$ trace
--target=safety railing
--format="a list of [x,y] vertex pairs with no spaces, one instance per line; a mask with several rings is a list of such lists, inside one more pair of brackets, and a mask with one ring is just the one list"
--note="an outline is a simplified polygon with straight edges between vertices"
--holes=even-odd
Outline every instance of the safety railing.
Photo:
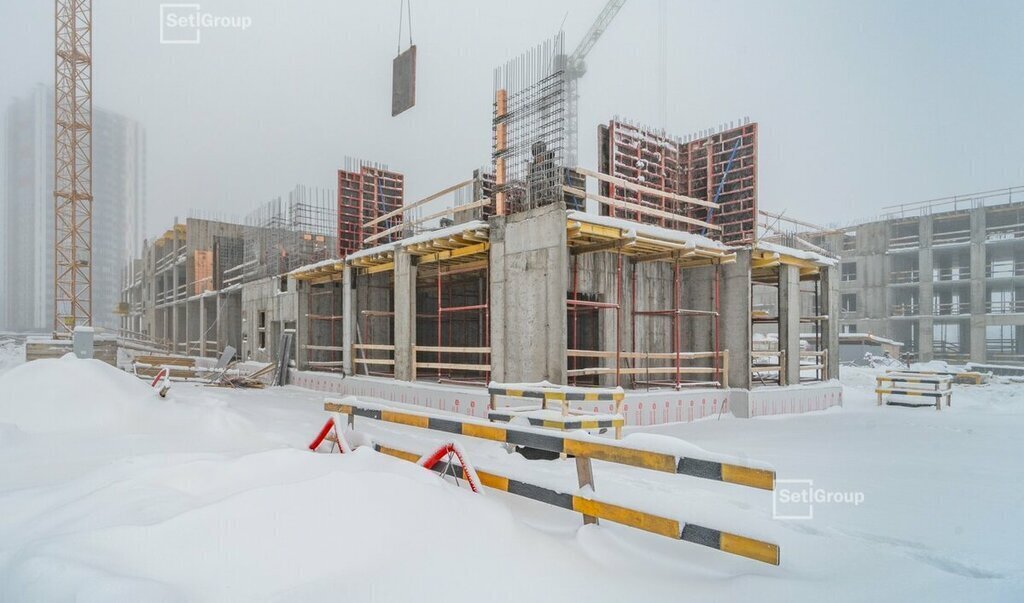
[[995,241],[1024,238],[1024,224],[1018,223],[1014,224],[987,226],[986,231],[986,241]]
[[1024,264],[1018,264],[1012,266],[1008,265],[1002,266],[997,266],[989,265],[986,269],[986,278],[1012,278],[1024,276]]
[[[352,353],[353,373],[360,373],[393,376],[395,361],[394,356],[395,346],[391,344],[352,344]],[[375,367],[384,367],[383,371]]]
[[[580,513],[585,523],[598,523],[601,519],[773,565],[779,565],[780,551],[778,545],[671,517],[661,516],[617,504],[596,494],[592,460],[765,490],[774,490],[775,474],[773,470],[730,461],[690,457],[690,451],[676,453],[630,446],[609,439],[578,432],[562,433],[531,427],[506,424],[500,425],[479,419],[406,410],[347,397],[340,399],[325,399],[324,410],[337,414],[320,432],[309,448],[315,450],[325,440],[331,440],[329,433],[333,426],[336,435],[334,439],[346,450],[345,426],[354,429],[356,416],[413,428],[431,430],[574,457],[577,473],[577,484],[571,487],[555,488],[535,484],[521,477],[529,472],[520,465],[517,475],[503,474],[489,468],[466,468],[464,459],[439,462],[438,455],[399,449],[382,443],[372,444],[377,451],[420,464],[443,474],[479,482],[488,487]],[[443,449],[459,449],[457,441]]]
[[[618,375],[631,376],[634,384],[681,387],[705,386],[728,388],[728,349],[718,353],[712,352],[625,352],[569,349],[566,357],[595,359],[621,364],[618,368],[614,366],[596,366],[567,370],[567,376],[572,377],[591,375]],[[691,380],[694,375],[707,376],[702,380]],[[686,364],[696,362],[708,363],[707,366]]]
[[902,249],[915,248],[920,246],[920,237],[916,234],[911,235],[890,237],[889,242],[889,249]]
[[[460,375],[467,377],[473,381],[486,383],[491,370],[490,359],[491,347],[427,346],[413,346],[413,380],[428,376],[423,371],[434,370],[439,380],[446,370],[449,380],[459,380]],[[433,360],[420,360],[420,354],[432,355]],[[451,361],[453,356],[463,360],[456,362]]]
[[801,379],[805,380],[803,376],[803,371],[815,371],[815,376],[810,380],[817,381],[824,381],[827,379],[828,349],[814,351],[810,350],[800,352],[800,363]]
[[889,282],[895,284],[902,284],[919,283],[919,271],[916,269],[893,271],[889,273]]
[[785,350],[764,350],[760,351],[751,351],[751,374],[752,380],[764,384],[768,382],[774,382],[780,385],[785,385]]
[[916,316],[920,314],[920,306],[916,303],[899,303],[893,305],[890,310],[892,316]]
[[964,230],[946,231],[934,231],[932,237],[932,244],[935,245],[966,243],[970,241],[970,228]]
[[933,311],[935,315],[946,316],[968,314],[970,313],[970,302],[947,302],[943,303],[933,303]]
[[1007,314],[1020,313],[1024,312],[1024,300],[1002,300],[1000,301],[990,301],[986,302],[986,313],[991,314]]
[[933,278],[937,281],[962,281],[970,279],[970,269],[967,267],[957,267],[955,268],[942,268],[933,270]]

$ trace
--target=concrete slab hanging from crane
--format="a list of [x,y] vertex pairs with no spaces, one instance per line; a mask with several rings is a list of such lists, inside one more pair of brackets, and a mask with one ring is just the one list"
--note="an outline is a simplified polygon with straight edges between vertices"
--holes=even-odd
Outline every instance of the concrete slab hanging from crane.
[[416,63],[416,45],[411,45],[408,49],[397,56],[393,62],[392,116],[396,116],[409,109],[415,105]]

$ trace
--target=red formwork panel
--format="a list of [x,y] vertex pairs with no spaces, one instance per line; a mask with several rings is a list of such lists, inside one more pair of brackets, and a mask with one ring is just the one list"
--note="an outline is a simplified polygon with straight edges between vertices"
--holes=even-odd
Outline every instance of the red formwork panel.
[[607,183],[601,183],[601,195],[628,201],[682,216],[708,222],[721,227],[721,232],[662,217],[653,217],[602,205],[603,214],[701,234],[733,244],[752,242],[756,231],[757,201],[757,123],[749,123],[714,134],[685,142],[649,128],[613,120],[599,128],[599,169],[604,173],[655,189],[704,200],[717,200],[720,209],[711,211],[707,208],[689,203],[672,201],[655,195],[644,194]]
[[402,214],[397,215],[367,227],[362,226],[370,221],[399,209],[404,203],[404,176],[399,173],[371,166],[362,166],[358,172],[338,170],[338,252],[340,258],[361,249],[389,242],[402,236],[400,230],[367,243],[366,238],[402,224]]

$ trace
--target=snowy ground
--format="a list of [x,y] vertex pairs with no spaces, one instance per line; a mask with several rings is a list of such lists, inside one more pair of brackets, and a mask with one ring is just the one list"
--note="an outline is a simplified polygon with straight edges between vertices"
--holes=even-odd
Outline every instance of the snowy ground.
[[[770,462],[781,479],[811,479],[817,489],[863,494],[861,504],[814,504],[812,520],[773,520],[771,493],[595,462],[597,494],[654,512],[775,542],[782,548],[782,565],[774,567],[608,523],[582,528],[578,515],[491,490],[477,496],[413,465],[362,449],[351,455],[313,454],[304,448],[326,418],[320,394],[296,388],[239,391],[176,385],[168,400],[159,400],[143,382],[96,362],[70,359],[35,362],[4,371],[7,356],[0,352],[0,601],[249,601],[327,598],[344,601],[523,600],[635,601],[648,600],[1021,600],[1024,596],[1024,559],[1017,547],[1024,528],[1024,468],[1019,449],[1024,426],[1024,385],[956,386],[952,408],[941,411],[874,406],[874,369],[844,369],[845,408],[803,415],[746,420],[726,418],[646,430],[682,438],[709,451]],[[572,484],[575,475],[572,461],[527,461],[489,442],[464,442],[475,463],[544,484]],[[385,443],[425,452],[440,434],[359,420],[356,428]]]

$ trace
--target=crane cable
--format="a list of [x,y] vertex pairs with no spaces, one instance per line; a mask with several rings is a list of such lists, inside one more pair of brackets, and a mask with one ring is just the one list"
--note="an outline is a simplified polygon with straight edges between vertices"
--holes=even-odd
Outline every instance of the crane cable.
[[400,0],[400,8],[399,12],[400,16],[398,34],[398,45],[397,43],[398,54],[401,54],[401,46],[403,18],[403,5],[406,10],[407,15],[409,40],[409,46],[412,47],[411,22],[411,0]]

